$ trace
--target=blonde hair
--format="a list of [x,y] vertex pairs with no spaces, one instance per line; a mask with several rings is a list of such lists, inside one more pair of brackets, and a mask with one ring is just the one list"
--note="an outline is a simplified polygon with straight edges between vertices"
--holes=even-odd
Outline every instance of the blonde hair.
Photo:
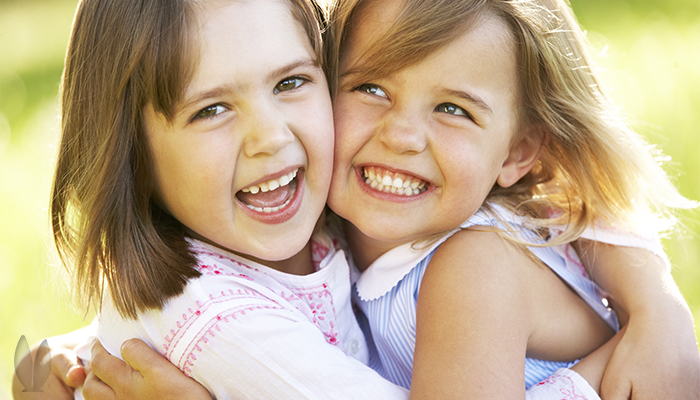
[[[672,209],[695,206],[679,194],[643,138],[628,126],[600,86],[587,51],[588,44],[568,4],[561,0],[407,0],[393,24],[362,55],[360,65],[353,65],[352,73],[362,79],[383,77],[419,62],[459,37],[484,15],[497,16],[507,24],[517,52],[521,101],[519,114],[522,126],[537,126],[536,130],[520,130],[546,132],[546,146],[533,169],[511,187],[494,186],[484,202],[503,206],[528,217],[534,229],[565,225],[565,232],[549,244],[556,244],[576,240],[587,226],[600,222],[632,231],[647,230],[650,222],[656,223],[673,222]],[[329,79],[338,79],[338,62],[348,30],[352,25],[353,15],[361,0],[341,0],[331,11],[331,23],[326,41]]]
[[[149,151],[144,134],[144,109],[148,104],[171,121],[198,58],[197,46],[192,43],[195,0],[83,0],[78,4],[66,58],[61,87],[62,134],[52,192],[50,210],[54,242],[64,266],[73,271],[77,298],[86,300],[87,305],[101,305],[104,290],[108,290],[116,307],[122,316],[135,318],[138,312],[150,308],[160,309],[168,298],[180,294],[189,279],[199,276],[194,255],[190,253],[183,226],[156,205]],[[315,51],[318,63],[323,64],[320,27],[325,11],[310,0],[289,0],[291,13],[303,26]]]

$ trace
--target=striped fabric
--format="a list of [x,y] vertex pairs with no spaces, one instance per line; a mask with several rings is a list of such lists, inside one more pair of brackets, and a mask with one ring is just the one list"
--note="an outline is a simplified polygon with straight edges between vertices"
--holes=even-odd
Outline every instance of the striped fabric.
[[[430,247],[420,261],[404,275],[387,291],[378,296],[363,296],[362,282],[358,282],[357,303],[366,315],[374,343],[376,354],[372,357],[370,366],[391,382],[410,389],[413,364],[416,330],[416,312],[418,292],[425,271],[437,247]],[[577,257],[567,245],[558,247],[534,248],[530,250],[582,296],[616,331],[619,327],[615,314],[601,302],[601,290],[588,278]],[[525,380],[527,388],[542,381],[560,368],[567,368],[575,364],[578,360],[567,362],[556,362],[527,358],[525,362]],[[477,214],[461,227],[475,225],[474,220],[482,226],[487,219],[494,225],[499,225],[495,220],[484,216],[484,212]],[[371,283],[376,288],[376,281]],[[400,269],[407,266],[396,266]],[[367,287],[371,286],[368,279]],[[534,236],[527,239],[534,240]],[[370,293],[369,289],[363,293]]]

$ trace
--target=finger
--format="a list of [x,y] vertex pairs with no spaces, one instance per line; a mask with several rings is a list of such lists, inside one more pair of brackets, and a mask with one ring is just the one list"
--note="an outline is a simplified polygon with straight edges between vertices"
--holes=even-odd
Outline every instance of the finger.
[[149,347],[146,343],[139,339],[130,339],[122,343],[121,350],[122,357],[127,364],[135,370],[139,371],[144,375],[154,371],[163,370],[161,369],[172,367],[172,364],[160,354]]
[[109,386],[120,386],[122,380],[131,378],[134,372],[132,368],[128,366],[125,362],[106,351],[99,341],[95,340],[92,346],[92,360],[90,364],[91,373]]
[[66,349],[56,349],[52,351],[51,362],[51,372],[61,380],[69,387],[76,387],[81,386],[84,382],[86,375],[84,368],[79,361],[76,355],[72,350]]
[[116,400],[116,395],[112,388],[100,380],[95,374],[91,372],[86,377],[82,392],[83,396],[86,400]]

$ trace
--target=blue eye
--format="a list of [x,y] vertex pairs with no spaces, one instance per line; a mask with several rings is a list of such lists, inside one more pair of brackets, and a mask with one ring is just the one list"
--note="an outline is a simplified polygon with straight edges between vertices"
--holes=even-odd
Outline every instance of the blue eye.
[[306,80],[299,77],[289,77],[279,82],[275,87],[273,92],[276,94],[280,92],[289,91],[297,88],[304,84]]
[[436,112],[439,112],[453,115],[466,117],[470,119],[473,119],[471,115],[463,108],[450,103],[443,103],[438,105],[435,109]]
[[203,119],[210,118],[220,114],[228,110],[226,107],[220,104],[215,104],[206,107],[199,111],[193,116],[192,120]]
[[385,97],[386,98],[387,96],[383,89],[379,86],[372,84],[362,84],[355,88],[355,90],[369,94],[381,97]]

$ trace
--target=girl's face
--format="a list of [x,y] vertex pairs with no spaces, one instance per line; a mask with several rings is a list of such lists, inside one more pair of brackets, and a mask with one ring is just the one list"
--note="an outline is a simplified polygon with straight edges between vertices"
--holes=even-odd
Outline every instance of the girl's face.
[[171,124],[149,107],[146,111],[146,132],[151,154],[160,204],[189,230],[191,235],[229,250],[264,260],[284,260],[298,253],[307,243],[326,201],[332,164],[333,132],[332,110],[324,74],[316,65],[313,51],[303,27],[294,19],[287,2],[283,0],[270,0],[249,2],[212,0],[197,9],[199,40],[194,43],[202,55]]
[[401,0],[373,1],[357,10],[341,56],[339,89],[334,105],[336,136],[334,169],[329,200],[330,207],[371,239],[388,242],[393,246],[454,228],[469,218],[480,206],[496,181],[505,186],[511,185],[514,160],[518,159],[518,148],[511,146],[517,124],[518,84],[514,46],[504,23],[496,18],[485,18],[453,42],[420,63],[382,78],[359,82],[348,71],[364,62],[361,57],[372,42],[389,25],[397,13]]

